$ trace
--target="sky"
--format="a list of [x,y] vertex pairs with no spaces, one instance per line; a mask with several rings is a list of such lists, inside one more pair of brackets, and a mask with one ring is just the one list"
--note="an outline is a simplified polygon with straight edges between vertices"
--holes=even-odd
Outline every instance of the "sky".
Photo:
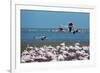
[[89,28],[89,13],[77,12],[65,12],[51,11],[37,10],[21,10],[20,14],[21,12],[21,28],[60,28],[58,27],[66,28],[69,23],[72,22],[76,27],[83,28]]

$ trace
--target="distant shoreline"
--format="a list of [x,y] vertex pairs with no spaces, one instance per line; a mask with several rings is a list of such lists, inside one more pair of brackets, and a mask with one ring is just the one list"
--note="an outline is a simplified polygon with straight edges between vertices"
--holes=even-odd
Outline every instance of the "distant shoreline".
[[[58,28],[21,28],[21,32],[25,32],[26,31],[30,32],[35,31],[54,31],[58,30],[59,26]],[[89,32],[89,28],[80,28],[81,32]],[[64,28],[63,29],[67,31],[65,32],[68,32],[68,28]]]

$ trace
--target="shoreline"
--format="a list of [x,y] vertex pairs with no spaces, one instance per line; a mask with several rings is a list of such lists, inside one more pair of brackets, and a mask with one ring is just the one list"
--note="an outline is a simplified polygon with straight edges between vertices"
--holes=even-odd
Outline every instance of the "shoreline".
[[[27,46],[27,44],[34,47],[41,47],[45,45],[46,46],[52,45],[54,47],[58,46],[61,42],[62,44],[62,41],[57,42],[59,41],[51,41],[53,42],[49,41],[45,41],[35,42],[29,42],[31,43],[22,41],[21,44],[21,51],[22,53],[23,49],[24,51]],[[80,43],[80,46],[89,46],[90,45],[89,41],[80,41],[77,43]],[[67,46],[74,46],[75,42],[76,43],[78,42],[76,41],[64,41]]]

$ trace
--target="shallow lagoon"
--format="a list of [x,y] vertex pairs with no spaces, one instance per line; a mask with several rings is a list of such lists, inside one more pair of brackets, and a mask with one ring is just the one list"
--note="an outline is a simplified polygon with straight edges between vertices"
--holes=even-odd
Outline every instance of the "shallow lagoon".
[[[80,44],[85,45],[89,46],[89,32],[87,31],[86,30],[79,33],[74,34],[70,32],[52,32],[48,30],[50,29],[44,29],[46,30],[41,29],[43,30],[37,29],[29,31],[31,30],[29,29],[25,29],[21,31],[21,48],[23,49],[28,45],[26,44],[30,44],[30,45],[39,47],[45,45],[49,46],[48,45],[56,46],[63,42],[65,42],[66,45],[72,45],[76,43],[77,42],[82,43]],[[49,39],[45,40],[41,40],[36,38],[36,37],[40,37],[41,36],[45,36]]]

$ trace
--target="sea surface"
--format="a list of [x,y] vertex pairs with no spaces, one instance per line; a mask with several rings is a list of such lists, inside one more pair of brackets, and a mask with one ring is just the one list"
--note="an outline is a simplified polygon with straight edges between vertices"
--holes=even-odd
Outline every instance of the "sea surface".
[[54,29],[45,29],[33,28],[29,28],[25,29],[27,28],[22,28],[21,31],[21,40],[28,43],[32,43],[37,42],[37,43],[42,41],[44,41],[39,38],[42,36],[46,36],[47,37],[46,41],[53,42],[51,41],[56,42],[62,42],[71,41],[80,42],[85,41],[89,41],[89,29],[82,29],[80,33],[76,33],[74,34],[70,32],[54,32],[50,31]]

